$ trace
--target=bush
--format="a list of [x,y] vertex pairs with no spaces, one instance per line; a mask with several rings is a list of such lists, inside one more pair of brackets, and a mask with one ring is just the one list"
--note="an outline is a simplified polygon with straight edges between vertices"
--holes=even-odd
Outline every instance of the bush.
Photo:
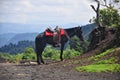
[[23,54],[22,55],[22,60],[36,60],[36,54],[34,52],[33,48],[29,47],[25,49]]
[[[43,54],[44,59],[48,59],[59,60],[60,58],[60,50],[55,50],[57,49],[50,47],[52,46],[47,46],[44,51]],[[81,54],[80,52],[73,50],[75,49],[70,49],[70,47],[67,47],[65,51],[64,49],[63,56],[63,58],[66,59],[72,58]]]
[[[19,53],[14,55],[11,55],[7,53],[6,54],[0,53],[0,57],[2,57],[16,63],[17,62],[21,61],[22,60],[37,60],[36,55],[36,53],[35,53],[33,48],[31,47],[29,47],[25,49],[23,53]],[[42,55],[44,59],[51,59],[56,60],[60,60],[60,50],[55,50],[57,49],[50,47],[52,46],[47,46],[43,52]],[[64,59],[69,59],[79,55],[82,54],[80,52],[73,50],[75,49],[70,49],[70,47],[67,47],[65,51],[64,49],[63,56]]]

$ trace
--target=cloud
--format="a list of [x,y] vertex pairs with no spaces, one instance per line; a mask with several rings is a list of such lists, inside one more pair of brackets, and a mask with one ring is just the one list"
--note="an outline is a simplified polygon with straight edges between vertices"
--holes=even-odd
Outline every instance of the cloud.
[[93,12],[89,5],[91,4],[86,0],[81,1],[79,0],[0,0],[0,21],[3,22],[11,22],[20,23],[24,23],[40,24],[38,23],[47,24],[61,24],[74,23],[78,23],[83,24],[88,23],[88,21],[94,14],[94,10]]

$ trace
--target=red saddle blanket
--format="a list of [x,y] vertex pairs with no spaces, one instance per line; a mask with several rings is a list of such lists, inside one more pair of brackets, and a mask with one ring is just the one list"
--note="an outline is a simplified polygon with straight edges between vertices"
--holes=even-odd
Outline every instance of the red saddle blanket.
[[[56,32],[51,32],[46,30],[45,33],[46,36],[54,36]],[[61,35],[65,35],[65,33],[64,29],[61,29],[60,34]]]

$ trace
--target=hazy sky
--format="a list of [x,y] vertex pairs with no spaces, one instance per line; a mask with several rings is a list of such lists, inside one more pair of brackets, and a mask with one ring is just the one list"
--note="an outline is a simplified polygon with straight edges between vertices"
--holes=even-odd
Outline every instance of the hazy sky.
[[62,24],[77,23],[83,25],[89,23],[89,19],[96,15],[95,14],[95,13],[90,6],[93,3],[88,1],[90,0],[0,0],[0,22],[15,23],[33,24]]

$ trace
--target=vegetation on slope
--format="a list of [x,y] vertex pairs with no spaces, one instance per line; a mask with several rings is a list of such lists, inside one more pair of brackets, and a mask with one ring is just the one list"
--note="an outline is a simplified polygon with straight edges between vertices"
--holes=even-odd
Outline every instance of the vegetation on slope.
[[120,72],[120,64],[93,64],[91,65],[79,67],[76,68],[77,71],[81,71],[92,72]]
[[120,72],[120,67],[119,60],[120,62],[119,57],[120,47],[116,48],[113,48],[109,49],[104,52],[100,53],[97,55],[93,56],[89,58],[88,59],[89,62],[90,60],[94,62],[93,63],[85,66],[76,67],[75,69],[78,71],[94,72]]

